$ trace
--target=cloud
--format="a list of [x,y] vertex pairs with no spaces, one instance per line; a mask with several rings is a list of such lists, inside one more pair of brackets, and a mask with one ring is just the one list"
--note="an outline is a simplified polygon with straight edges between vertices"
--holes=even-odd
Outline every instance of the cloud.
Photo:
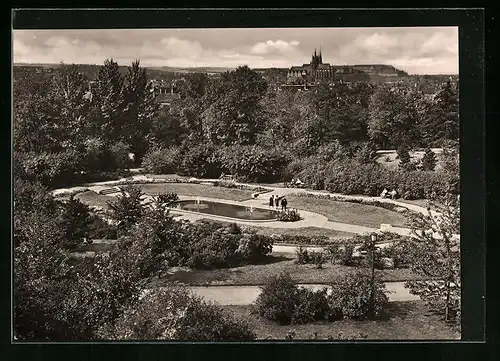
[[78,63],[101,64],[108,58],[112,58],[120,64],[127,65],[138,58],[143,66],[169,66],[182,67],[205,66],[235,67],[246,64],[252,67],[288,67],[309,62],[312,50],[322,47],[323,61],[333,64],[391,64],[411,73],[458,73],[458,27],[421,27],[417,28],[331,28],[215,29],[137,29],[65,30],[14,30],[13,35],[13,46],[14,62],[49,63]]
[[175,37],[169,37],[161,40],[161,43],[166,51],[175,57],[180,58],[184,58],[195,59],[200,57],[203,53],[203,49],[199,42],[196,42],[179,39]]
[[267,54],[275,52],[286,53],[293,52],[297,51],[297,47],[299,46],[300,42],[296,40],[293,40],[289,42],[282,40],[278,40],[274,41],[272,40],[268,40],[265,42],[260,42],[251,47],[251,53],[258,54]]

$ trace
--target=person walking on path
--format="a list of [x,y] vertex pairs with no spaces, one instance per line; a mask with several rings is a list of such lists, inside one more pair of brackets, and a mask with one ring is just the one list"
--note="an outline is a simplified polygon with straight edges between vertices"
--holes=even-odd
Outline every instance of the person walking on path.
[[277,195],[275,195],[275,199],[274,200],[276,208],[279,208],[280,197]]
[[272,195],[269,199],[269,207],[272,207],[270,208],[274,207],[274,196]]
[[286,197],[285,199],[284,197],[281,201],[281,203],[282,211],[286,211],[287,203]]

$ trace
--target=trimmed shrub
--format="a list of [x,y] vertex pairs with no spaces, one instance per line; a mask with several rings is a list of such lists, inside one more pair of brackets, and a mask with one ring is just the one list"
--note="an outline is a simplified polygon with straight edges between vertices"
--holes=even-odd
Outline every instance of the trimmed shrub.
[[226,313],[218,305],[205,301],[183,289],[178,288],[160,289],[148,294],[134,306],[130,308],[118,319],[114,325],[109,325],[100,330],[100,339],[123,340],[167,340],[190,341],[247,341],[255,339],[255,335],[249,328],[248,324]]
[[177,147],[165,148],[158,146],[154,146],[146,153],[142,161],[142,167],[148,172],[154,174],[168,174],[177,172],[179,166],[180,160],[180,151]]
[[436,156],[433,151],[429,148],[427,148],[421,161],[421,166],[422,170],[429,171],[433,171],[435,170],[437,159],[436,161]]
[[370,275],[366,272],[362,271],[358,271],[347,277],[340,278],[331,284],[331,292],[328,299],[330,309],[342,314],[343,317],[356,318],[362,318],[377,315],[380,311],[388,302],[388,298],[385,292],[385,284],[376,278],[373,287],[373,299],[372,296],[372,284]]
[[319,245],[317,246],[329,244],[329,238],[325,236],[313,236],[295,235],[291,235],[281,234],[273,237],[275,243],[281,243],[295,245]]

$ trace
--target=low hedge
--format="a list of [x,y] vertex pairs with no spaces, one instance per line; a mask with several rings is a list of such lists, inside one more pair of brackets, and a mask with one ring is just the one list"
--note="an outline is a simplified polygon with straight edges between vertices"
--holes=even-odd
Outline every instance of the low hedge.
[[413,171],[389,170],[376,163],[365,163],[359,162],[354,159],[340,159],[327,162],[318,157],[311,157],[292,162],[288,168],[288,172],[294,177],[298,177],[313,189],[324,190],[334,193],[353,195],[358,194],[378,197],[384,188],[396,190],[399,196],[405,199],[429,199],[435,196],[443,196],[450,192],[458,192],[459,184],[459,179],[456,174],[439,171]]

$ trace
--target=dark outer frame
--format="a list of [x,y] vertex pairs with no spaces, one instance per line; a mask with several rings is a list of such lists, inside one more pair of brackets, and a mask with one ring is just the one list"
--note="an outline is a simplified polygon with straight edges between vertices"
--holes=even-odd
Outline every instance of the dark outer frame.
[[[232,27],[343,27],[426,26],[459,26],[460,131],[461,137],[461,197],[462,285],[462,341],[480,342],[485,339],[485,185],[485,125],[484,10],[477,9],[429,10],[372,10],[325,10],[300,9],[288,10],[253,9],[237,10],[221,9],[203,10],[199,9],[151,10],[122,9],[118,10],[18,10],[12,12],[13,29],[143,28]],[[309,358],[311,351],[315,350],[326,355],[326,351],[334,350],[339,357],[367,356],[372,357],[386,346],[373,342],[320,342],[305,342],[298,347],[285,342],[278,342],[279,357]],[[71,358],[92,359],[105,353],[107,358],[117,356],[118,346],[95,343],[75,346],[78,350],[48,345],[11,345],[8,359],[17,359],[25,355],[30,359],[45,359],[42,355],[50,349],[52,355],[46,359],[58,359],[57,354],[71,353]],[[427,348],[418,343],[403,341],[393,348],[403,348],[410,347],[412,353],[416,347],[425,351],[420,356],[445,358],[468,355],[476,358],[483,354],[478,344],[469,344],[460,351],[450,342],[440,346],[435,340]],[[152,343],[138,345],[121,345],[119,355],[145,359],[157,359]],[[193,348],[170,344],[161,346],[175,359],[183,353],[190,359],[216,345],[198,345],[195,353]],[[241,358],[250,354],[235,346],[243,346],[245,350],[254,349],[253,345],[221,344],[217,348],[224,347],[224,355]],[[271,345],[260,341],[259,354],[271,356]],[[3,311],[10,307],[11,293],[3,292]],[[10,257],[12,249],[8,242],[3,242],[3,258]],[[5,272],[10,260],[5,259],[1,264]],[[11,279],[2,284],[11,284]]]

